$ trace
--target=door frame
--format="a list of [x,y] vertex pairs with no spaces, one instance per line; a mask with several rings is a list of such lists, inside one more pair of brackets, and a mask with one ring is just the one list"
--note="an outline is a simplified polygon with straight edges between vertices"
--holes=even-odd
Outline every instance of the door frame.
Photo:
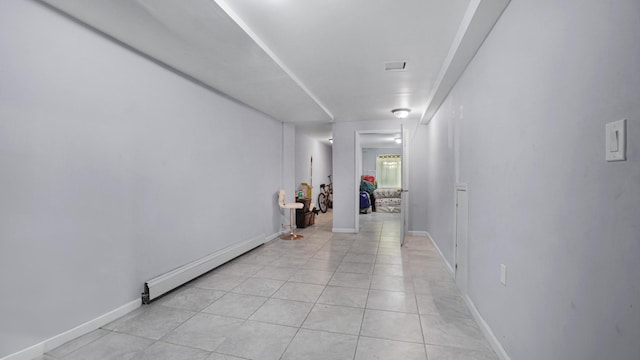
[[410,185],[409,180],[409,141],[408,130],[405,125],[401,124],[400,127],[402,144],[401,173],[401,246],[404,245],[405,238],[408,231],[409,213],[409,189]]
[[[468,215],[469,211],[468,202],[469,198],[468,185],[465,183],[456,183],[454,190],[454,225],[453,233],[454,259],[453,268],[455,281],[457,286],[463,294],[467,294],[468,276],[468,244],[469,246],[468,237]],[[459,258],[458,253],[459,244],[458,243],[458,225],[459,221],[458,216],[458,198],[459,192],[464,192],[466,196],[466,239],[464,239],[464,249],[465,255],[463,259]],[[463,280],[459,271],[465,271],[466,273]],[[462,266],[458,266],[459,259],[465,261]],[[463,269],[459,270],[458,269],[463,267]]]
[[[360,177],[362,170],[362,149],[360,136],[363,134],[396,134],[400,131],[398,128],[386,128],[388,129],[366,130],[355,130],[354,134],[355,138],[354,145],[354,175],[355,189],[354,203],[355,207],[354,216],[355,233],[359,232],[359,200]],[[403,151],[402,158],[403,156],[402,164],[403,168],[406,165],[404,160],[406,154],[408,159],[409,147],[407,146]],[[409,172],[409,166],[407,162],[407,175]],[[404,223],[403,226],[403,230],[405,234],[408,229],[404,229]],[[403,130],[407,131],[407,139],[408,137],[408,131],[406,128]],[[407,182],[410,179],[406,178]],[[400,129],[402,133],[402,126]]]

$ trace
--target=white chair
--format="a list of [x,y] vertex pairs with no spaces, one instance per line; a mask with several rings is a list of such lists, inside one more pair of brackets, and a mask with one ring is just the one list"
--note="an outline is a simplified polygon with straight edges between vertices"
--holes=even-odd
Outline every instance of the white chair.
[[279,192],[279,196],[278,203],[281,209],[290,209],[290,232],[287,234],[280,235],[280,239],[287,240],[295,240],[303,238],[303,236],[298,234],[294,234],[295,218],[295,209],[302,209],[305,205],[302,203],[285,203],[285,190],[281,189]]

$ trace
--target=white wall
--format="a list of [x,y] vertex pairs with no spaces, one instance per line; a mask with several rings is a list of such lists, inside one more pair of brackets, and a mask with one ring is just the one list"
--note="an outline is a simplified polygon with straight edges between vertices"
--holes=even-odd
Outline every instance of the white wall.
[[[145,280],[230,245],[258,235],[270,235],[278,231],[282,213],[274,206],[276,190],[293,182],[293,160],[284,160],[283,142],[291,152],[295,134],[280,123],[190,82],[34,1],[8,0],[0,2],[0,199],[0,349],[0,357],[24,349],[139,298]],[[265,209],[273,209],[275,216],[265,216]]]
[[[325,144],[304,134],[297,132],[295,137],[296,141],[295,156],[296,189],[300,189],[302,182],[309,183],[311,174],[311,157],[313,157],[313,177],[312,181],[313,193],[313,203],[317,202],[317,198],[320,191],[320,185],[329,183],[328,175],[332,175],[332,151],[331,146]],[[289,200],[293,201],[295,195],[290,196],[286,195]]]
[[[292,124],[283,124],[283,142],[282,146],[283,168],[283,173],[282,175],[284,180],[282,188],[286,191],[286,202],[293,201],[295,192],[297,188],[295,176],[296,162],[296,129]],[[286,212],[277,205],[278,195],[274,193],[274,202],[276,210],[274,213],[274,224],[281,229],[283,224],[289,224],[289,211]]]
[[[429,202],[427,197],[428,193],[426,185],[427,183],[428,169],[425,165],[427,162],[427,156],[429,156],[428,147],[428,127],[424,125],[414,127],[409,127],[410,135],[410,146],[409,161],[410,165],[409,180],[409,205],[410,211],[409,216],[408,231],[412,232],[423,233],[427,232],[427,224],[426,222]],[[441,211],[438,208],[433,211]]]
[[[427,225],[430,233],[449,262],[453,262],[453,189],[456,181],[467,183],[469,190],[469,274],[468,295],[512,359],[640,359],[640,317],[640,143],[640,36],[640,4],[637,0],[601,1],[568,0],[562,2],[542,0],[534,2],[512,1],[493,31],[428,127],[428,200]],[[628,118],[628,162],[605,162],[605,123]],[[507,264],[507,287],[499,283],[500,263]]]
[[[426,126],[417,125],[417,121],[408,121],[388,120],[381,121],[341,122],[333,124],[333,153],[334,195],[333,228],[342,231],[355,230],[355,215],[358,211],[355,202],[355,181],[356,177],[355,156],[355,132],[360,131],[399,130],[402,122],[407,129],[409,134],[410,157],[409,196],[410,201],[409,220],[409,231],[426,231],[425,221],[426,213],[426,194],[425,187],[421,185],[426,183],[426,179],[423,165],[426,161],[426,154],[424,140],[427,133]],[[358,169],[358,180],[362,165]]]

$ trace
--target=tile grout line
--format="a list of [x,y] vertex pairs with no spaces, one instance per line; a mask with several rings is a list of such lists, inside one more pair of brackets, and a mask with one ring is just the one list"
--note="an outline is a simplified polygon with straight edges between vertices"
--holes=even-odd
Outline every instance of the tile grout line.
[[[411,285],[413,292],[413,296],[416,303],[416,309],[419,323],[420,327],[421,335],[423,342],[423,346],[426,358],[430,358],[427,352],[427,342],[425,336],[424,326],[422,321],[420,308],[418,300],[418,296],[415,284],[413,280],[413,276],[411,273]],[[411,257],[407,255],[407,261],[410,269],[412,268],[411,263]],[[407,253],[410,251],[407,247]]]
[[[367,313],[367,306],[369,302],[369,298],[371,293],[371,284],[373,280],[373,274],[370,276],[372,277],[369,283],[369,286],[367,290],[367,296],[364,307],[363,311],[363,315],[360,326],[358,338],[356,345],[356,348],[354,354],[354,360],[357,354],[360,343],[361,338],[363,337],[362,332],[363,327],[365,318]],[[375,273],[375,266],[377,262],[377,255],[379,250],[381,233],[382,233],[382,229],[384,225],[384,217],[383,219],[383,223],[381,227],[379,236],[376,249],[376,254],[374,258],[374,268],[373,272]]]
[[[313,305],[302,321],[298,327],[296,332],[288,343],[284,350],[280,356],[279,359],[283,359],[283,358],[287,352],[292,343],[303,328],[302,327],[305,322],[317,304],[317,302],[322,295],[326,289],[327,285],[328,287],[328,282],[324,286],[323,290],[313,304]],[[327,243],[330,239],[330,238],[323,242],[323,245]],[[321,250],[317,250],[314,254],[315,255]],[[335,273],[335,271],[334,271],[331,278],[332,278]],[[295,274],[288,278],[291,279]]]

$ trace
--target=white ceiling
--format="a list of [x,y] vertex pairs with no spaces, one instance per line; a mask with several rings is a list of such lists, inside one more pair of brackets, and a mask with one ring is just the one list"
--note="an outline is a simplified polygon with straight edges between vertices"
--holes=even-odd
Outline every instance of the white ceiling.
[[[331,122],[371,120],[394,120],[390,110],[397,108],[411,108],[410,118],[428,121],[475,53],[510,0],[347,0],[109,0],[43,0],[51,5],[165,65],[200,82],[209,87],[284,122],[293,123],[303,132],[324,140],[331,137]],[[387,61],[407,61],[404,71],[384,71]]]
[[392,148],[397,149],[402,148],[402,144],[396,143],[395,139],[401,138],[401,133],[393,133],[385,132],[383,133],[366,133],[360,134],[360,146],[363,148]]

